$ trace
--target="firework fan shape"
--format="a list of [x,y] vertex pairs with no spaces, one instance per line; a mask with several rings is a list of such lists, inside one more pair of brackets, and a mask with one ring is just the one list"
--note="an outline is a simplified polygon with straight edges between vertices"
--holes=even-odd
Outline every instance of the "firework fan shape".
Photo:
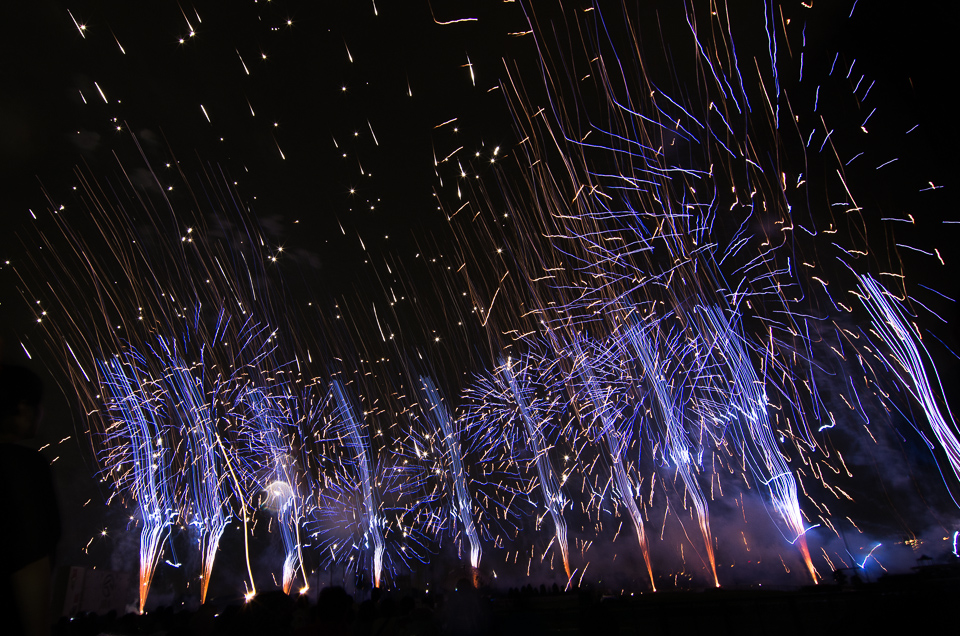
[[320,481],[314,490],[317,501],[314,513],[307,526],[322,561],[329,569],[340,565],[346,571],[365,575],[370,584],[379,587],[387,572],[410,569],[412,564],[425,562],[428,551],[420,526],[412,521],[418,516],[412,502],[421,489],[414,467],[403,463],[401,454],[393,452],[387,444],[382,424],[371,422],[381,414],[360,409],[351,386],[335,375],[329,385],[324,408],[327,417],[319,443],[322,464],[317,471]]

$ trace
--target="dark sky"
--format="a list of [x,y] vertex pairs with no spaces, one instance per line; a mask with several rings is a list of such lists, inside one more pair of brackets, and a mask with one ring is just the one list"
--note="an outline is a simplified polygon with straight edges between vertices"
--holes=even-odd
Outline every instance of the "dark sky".
[[[406,245],[413,236],[442,235],[445,224],[431,193],[440,185],[433,163],[463,145],[453,160],[467,163],[470,155],[516,142],[499,84],[504,77],[504,59],[530,67],[535,54],[533,38],[507,35],[528,30],[521,3],[475,2],[430,5],[424,1],[375,8],[373,3],[198,2],[190,6],[164,2],[139,8],[124,2],[38,2],[5,7],[5,23],[17,25],[4,44],[13,63],[4,71],[2,172],[5,183],[5,214],[11,228],[29,220],[26,209],[43,210],[40,182],[60,203],[70,194],[73,167],[84,160],[95,174],[115,170],[114,151],[123,161],[133,157],[129,134],[137,132],[156,163],[167,162],[169,150],[195,170],[204,163],[219,165],[240,184],[245,197],[257,197],[257,216],[292,248],[315,254],[309,264],[323,267],[323,277],[337,292],[350,290],[361,255],[357,237],[371,250],[407,260]],[[884,108],[874,117],[923,123],[919,150],[932,159],[922,168],[944,180],[951,178],[955,147],[945,87],[948,38],[942,21],[912,12],[886,11],[881,3],[863,3],[855,20],[846,19],[844,8],[820,9],[809,28],[808,63],[821,51],[841,51],[846,60],[859,59],[857,71],[876,79]],[[669,13],[645,9],[638,16],[648,40],[680,41],[684,25]],[[760,54],[764,42],[759,12],[739,7],[743,48]],[[564,29],[554,2],[533,5],[539,21]],[[451,168],[444,184],[449,192],[458,183]],[[682,73],[682,55],[677,54],[671,73]],[[477,20],[440,26],[436,24],[461,18]],[[74,21],[87,27],[83,38]]]
[[[115,169],[114,150],[124,160],[131,154],[130,133],[140,133],[145,145],[167,146],[180,160],[216,163],[242,183],[245,196],[258,198],[258,216],[283,227],[284,239],[295,238],[301,249],[359,256],[356,229],[373,251],[401,249],[375,238],[382,232],[398,241],[444,226],[431,194],[439,183],[432,163],[463,145],[455,160],[516,142],[498,85],[504,77],[504,59],[530,67],[535,54],[533,38],[507,35],[528,30],[521,4],[472,2],[431,6],[426,1],[374,8],[374,2],[304,4],[272,2],[168,4],[135,7],[123,2],[40,2],[5,8],[5,22],[18,25],[5,44],[9,58],[19,61],[5,70],[3,99],[3,174],[9,223],[25,222],[27,209],[43,209],[40,182],[58,200],[69,195],[72,167],[86,160],[94,172]],[[887,118],[930,123],[919,130],[934,173],[949,179],[954,154],[945,88],[948,39],[941,21],[912,12],[888,12],[878,3],[864,3],[851,21],[840,8],[819,11],[809,30],[808,60],[820,51],[841,51],[848,60],[860,58],[857,70],[878,81]],[[683,26],[673,15],[645,9],[639,20],[659,20],[659,29],[644,23],[648,42],[660,37],[669,44]],[[764,45],[760,13],[735,7],[735,20],[752,25],[739,35],[745,49]],[[349,278],[348,259],[322,258],[328,280]],[[554,2],[533,5],[539,21],[564,29]],[[445,25],[436,24],[461,18],[477,20]],[[334,238],[343,224],[347,238]],[[74,21],[87,27],[83,38]]]
[[[5,125],[13,130],[3,165],[14,183],[34,182],[17,190],[17,206],[36,204],[36,177],[58,195],[70,179],[62,177],[81,157],[94,162],[94,169],[109,166],[111,150],[123,146],[129,132],[149,131],[187,160],[195,153],[205,161],[220,163],[248,186],[248,196],[262,197],[268,183],[270,195],[257,212],[263,217],[304,224],[297,232],[307,247],[319,248],[338,227],[372,223],[387,230],[411,230],[432,222],[433,154],[448,153],[460,144],[493,146],[510,137],[509,124],[496,96],[487,92],[498,84],[500,55],[511,55],[525,44],[504,34],[512,17],[513,30],[523,30],[523,16],[517,5],[474,14],[467,5],[457,9],[482,20],[444,28],[434,23],[425,2],[374,16],[372,3],[344,3],[340,6],[288,6],[279,2],[243,3],[226,10],[217,2],[186,9],[186,17],[174,3],[136,10],[125,3],[80,3],[77,7],[39,3],[11,21],[27,25],[18,57],[30,62],[13,70],[15,91],[5,93]],[[81,38],[66,9],[87,26],[87,38]],[[478,86],[471,84],[468,56],[474,65]],[[437,131],[437,126],[456,117],[458,122]]]
[[[282,274],[297,301],[364,298],[371,287],[388,286],[385,267],[401,265],[409,279],[397,285],[411,290],[432,280],[425,258],[447,254],[452,235],[434,193],[450,204],[475,175],[492,179],[494,148],[509,152],[518,141],[500,87],[506,63],[534,69],[536,49],[533,37],[512,35],[529,29],[520,2],[379,2],[253,2],[57,2],[38,0],[3,7],[5,61],[0,92],[0,172],[4,231],[0,241],[2,259],[16,259],[31,248],[33,217],[50,213],[41,186],[56,204],[72,205],[76,165],[100,179],[116,175],[120,166],[142,168],[134,136],[163,182],[167,163],[175,155],[190,179],[202,180],[200,170],[216,168],[232,180],[271,240],[291,254]],[[955,181],[957,136],[950,98],[952,46],[947,17],[862,1],[851,20],[847,9],[819,9],[809,28],[810,60],[839,50],[847,64],[857,58],[859,71],[876,80],[881,110],[870,123],[882,131],[921,126],[906,143],[887,136],[860,142],[870,150],[901,144],[912,161],[898,173],[908,190],[880,181],[876,185],[891,207],[909,207],[914,185],[929,179],[949,188]],[[3,359],[23,359],[19,335],[34,329],[18,288],[2,270]],[[64,481],[66,507],[81,521],[70,536],[73,551],[100,523],[99,512],[78,516],[78,505],[97,491],[82,479]],[[644,8],[638,18],[652,52],[671,42],[685,25],[675,18]],[[926,224],[903,229],[900,241],[944,248],[935,235],[955,213],[944,195],[941,208],[927,211]],[[563,40],[563,20],[554,2],[532,3],[539,21]],[[75,432],[63,399],[47,440],[54,443]],[[742,60],[765,46],[762,30],[744,29]],[[61,473],[89,471],[75,446]],[[739,8],[743,22],[762,28],[762,8]],[[951,295],[959,286],[957,280],[940,274],[929,284]],[[957,325],[954,308],[940,334],[949,342]],[[683,68],[664,65],[650,72],[673,75]],[[190,205],[184,193],[171,193],[173,204]],[[437,169],[433,161],[453,156]],[[461,165],[470,176],[458,178]]]

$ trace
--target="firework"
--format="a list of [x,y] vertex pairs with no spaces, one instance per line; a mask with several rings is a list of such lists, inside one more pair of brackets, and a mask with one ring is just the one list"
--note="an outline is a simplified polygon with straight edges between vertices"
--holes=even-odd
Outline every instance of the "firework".
[[939,404],[938,397],[944,401],[943,389],[934,366],[933,375],[936,382],[936,391],[926,368],[931,357],[914,329],[910,329],[904,310],[895,297],[874,279],[868,276],[861,276],[861,300],[870,313],[873,326],[872,332],[889,349],[891,358],[886,361],[887,367],[903,387],[921,406],[935,437],[946,454],[954,475],[960,478],[960,443],[956,435],[956,424],[948,408],[949,423],[942,413]]
[[421,376],[420,381],[425,405],[424,412],[433,425],[432,430],[442,439],[445,452],[450,468],[448,479],[453,485],[453,508],[469,543],[469,563],[474,572],[478,571],[482,549],[479,535],[474,522],[474,502],[467,484],[467,474],[465,469],[459,432],[432,379],[427,376]]
[[347,397],[342,386],[337,380],[331,384],[331,391],[335,401],[336,417],[343,425],[346,433],[344,445],[350,452],[357,471],[355,478],[362,490],[362,509],[361,516],[364,529],[363,539],[365,547],[371,552],[371,573],[375,588],[379,587],[383,564],[384,540],[381,528],[382,521],[379,515],[379,505],[375,496],[369,444],[366,427],[358,419],[354,408]]
[[107,471],[119,482],[126,481],[131,496],[138,506],[142,525],[140,537],[139,609],[143,612],[163,542],[168,535],[175,519],[176,507],[169,487],[172,481],[169,446],[164,444],[165,434],[156,412],[157,406],[149,397],[151,393],[137,379],[137,366],[114,359],[99,366],[104,386],[112,395],[108,407],[116,419],[104,431],[113,441],[105,446],[113,451],[104,463]]
[[[431,286],[399,257],[378,255],[357,235],[374,280],[354,297],[303,305],[281,276],[281,246],[271,244],[228,176],[205,171],[197,186],[179,172],[178,200],[144,155],[146,186],[121,163],[122,177],[99,182],[80,171],[81,200],[94,228],[57,213],[42,245],[67,244],[35,265],[62,285],[23,281],[48,305],[67,308],[56,320],[40,315],[48,349],[65,370],[91,420],[91,442],[115,497],[136,509],[140,528],[140,608],[142,612],[164,544],[180,523],[197,533],[201,601],[206,599],[218,548],[233,519],[242,519],[248,595],[256,592],[250,551],[265,528],[279,530],[281,587],[288,594],[312,566],[352,573],[378,587],[453,548],[475,573],[502,563],[530,570],[558,556],[567,586],[584,577],[599,544],[616,551],[620,527],[632,528],[650,590],[658,589],[657,553],[672,512],[697,558],[682,562],[715,587],[723,581],[722,497],[724,488],[755,490],[810,580],[820,580],[811,552],[817,522],[841,536],[833,521],[851,517],[831,510],[816,493],[852,500],[829,476],[851,474],[829,431],[847,419],[887,411],[895,396],[908,395],[919,405],[956,478],[960,476],[960,446],[942,386],[907,297],[876,282],[888,272],[865,239],[870,221],[855,199],[854,154],[831,135],[818,86],[804,79],[805,8],[788,19],[765,3],[760,41],[746,37],[726,6],[693,3],[673,16],[680,28],[670,36],[693,53],[655,71],[643,21],[627,9],[598,6],[572,15],[562,38],[528,7],[526,32],[538,47],[535,64],[509,66],[502,86],[519,142],[476,155],[496,166],[486,174],[452,148],[437,164],[438,200],[457,239],[442,248],[418,236],[415,253],[448,251],[443,266],[428,266]],[[858,108],[869,98],[862,79],[849,87]],[[836,59],[819,71],[825,83],[841,75]],[[200,109],[211,126],[218,118],[209,104]],[[686,533],[686,510],[698,530]]]
[[634,528],[650,581],[651,590],[656,591],[648,541],[644,528],[643,518],[636,499],[640,491],[630,476],[627,464],[629,447],[634,440],[634,426],[635,416],[623,414],[627,400],[617,400],[612,384],[608,384],[606,390],[602,387],[596,371],[596,358],[588,355],[579,341],[573,344],[576,355],[574,366],[579,376],[579,393],[586,400],[587,408],[581,412],[581,419],[586,420],[588,425],[599,430],[598,437],[606,452],[612,473],[611,477],[616,495],[626,510]]

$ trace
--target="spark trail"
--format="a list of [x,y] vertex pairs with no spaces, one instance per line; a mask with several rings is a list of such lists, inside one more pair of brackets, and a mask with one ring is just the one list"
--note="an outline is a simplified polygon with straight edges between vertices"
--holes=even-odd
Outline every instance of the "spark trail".
[[[156,404],[145,398],[153,392],[142,385],[137,375],[137,356],[126,363],[117,358],[101,362],[99,366],[104,386],[110,394],[109,410],[115,420],[106,433],[123,442],[118,445],[110,444],[111,450],[123,449],[131,454],[129,458],[112,455],[106,459],[107,473],[113,473],[119,470],[129,470],[130,474],[124,478],[131,480],[129,491],[139,508],[142,526],[140,534],[139,611],[143,613],[164,540],[168,537],[175,518],[174,502],[169,489],[171,478],[169,465],[170,457],[168,448],[164,444]],[[120,464],[125,459],[129,466]]]
[[346,446],[349,450],[358,472],[357,477],[363,492],[362,502],[364,513],[363,520],[365,528],[364,539],[366,543],[366,548],[372,552],[371,565],[371,575],[375,587],[380,587],[380,583],[385,545],[372,473],[369,441],[363,423],[357,418],[354,407],[349,400],[340,381],[335,379],[329,385],[335,401],[336,416],[346,430]]
[[[220,539],[231,516],[223,488],[224,477],[221,470],[220,445],[216,443],[217,430],[215,416],[211,409],[212,403],[201,394],[202,381],[195,378],[172,344],[161,338],[157,342],[158,357],[170,362],[168,375],[164,378],[169,387],[172,409],[178,416],[180,429],[185,431],[189,449],[190,500],[185,507],[195,506],[195,511],[189,515],[190,523],[198,527],[201,558],[201,581],[200,602],[205,603],[210,579]],[[206,369],[202,361],[196,366],[202,372]]]
[[[537,412],[530,402],[531,388],[522,384],[513,367],[523,362],[508,359],[499,365],[498,371],[503,376],[511,398],[517,408],[515,416],[520,419],[526,432],[526,440],[537,471],[539,488],[543,497],[543,502],[553,521],[557,546],[561,554],[569,586],[572,575],[570,564],[566,522],[562,512],[569,502],[561,488],[561,483],[552,464],[549,453],[550,449],[542,431],[546,422],[542,413]],[[525,377],[533,370],[523,367],[520,372]]]
[[463,462],[462,449],[459,432],[432,379],[427,376],[420,376],[420,382],[426,406],[425,413],[434,424],[433,428],[442,434],[443,444],[450,462],[451,474],[446,477],[452,482],[454,491],[453,506],[456,514],[462,525],[470,546],[470,564],[476,578],[482,552],[481,542],[474,522],[473,509],[473,498],[466,482],[467,476]]
[[948,407],[947,412],[952,425],[944,418],[937,400],[945,401],[942,385],[934,367],[933,372],[937,389],[936,393],[930,379],[924,359],[931,361],[931,356],[917,334],[915,328],[910,328],[904,309],[886,289],[870,276],[860,276],[860,299],[871,315],[874,334],[886,345],[895,364],[887,363],[888,367],[904,388],[920,404],[936,438],[947,457],[955,476],[960,477],[960,442],[957,438],[955,421]]
[[282,568],[282,587],[285,593],[290,594],[297,571],[301,570],[305,590],[308,585],[303,567],[302,548],[300,537],[304,503],[298,493],[298,472],[291,456],[294,447],[283,435],[283,428],[291,429],[290,416],[281,407],[279,397],[268,395],[260,388],[247,388],[242,395],[241,400],[249,414],[244,423],[247,451],[250,455],[250,468],[256,486],[266,494],[264,506],[276,516],[284,548],[285,556]]
[[759,380],[754,367],[743,345],[743,338],[731,323],[732,319],[715,307],[700,307],[698,313],[703,323],[702,334],[713,341],[707,343],[710,350],[716,352],[728,372],[719,376],[727,410],[725,414],[716,414],[733,423],[735,433],[731,440],[738,448],[743,461],[747,463],[758,482],[769,490],[774,508],[792,533],[792,542],[798,545],[809,574],[815,584],[819,580],[812,562],[805,536],[806,531],[800,509],[796,481],[777,445],[767,411],[766,383]]
[[714,585],[719,587],[713,545],[713,537],[710,530],[709,513],[705,497],[697,479],[698,461],[700,457],[683,425],[685,415],[680,406],[680,394],[668,385],[666,367],[650,337],[637,326],[627,331],[626,338],[643,370],[645,383],[649,386],[655,407],[652,419],[656,426],[661,429],[665,457],[678,471],[694,507]]
[[594,372],[593,367],[594,362],[582,348],[579,341],[575,340],[574,345],[576,354],[574,362],[575,373],[579,374],[580,393],[587,399],[590,405],[590,412],[595,422],[599,422],[600,432],[611,467],[614,490],[633,523],[639,545],[646,567],[652,592],[656,591],[656,587],[642,515],[637,505],[637,489],[629,475],[625,465],[627,449],[633,435],[633,417],[624,418],[622,412],[618,412],[613,403],[614,398],[612,389],[604,390]]

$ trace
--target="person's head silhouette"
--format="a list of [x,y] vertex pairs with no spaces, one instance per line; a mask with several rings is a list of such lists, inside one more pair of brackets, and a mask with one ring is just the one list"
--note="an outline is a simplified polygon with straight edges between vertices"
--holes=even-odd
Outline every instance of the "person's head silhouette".
[[0,438],[4,441],[18,441],[35,437],[42,415],[41,401],[43,393],[43,383],[35,373],[24,367],[13,365],[1,365],[0,370]]

